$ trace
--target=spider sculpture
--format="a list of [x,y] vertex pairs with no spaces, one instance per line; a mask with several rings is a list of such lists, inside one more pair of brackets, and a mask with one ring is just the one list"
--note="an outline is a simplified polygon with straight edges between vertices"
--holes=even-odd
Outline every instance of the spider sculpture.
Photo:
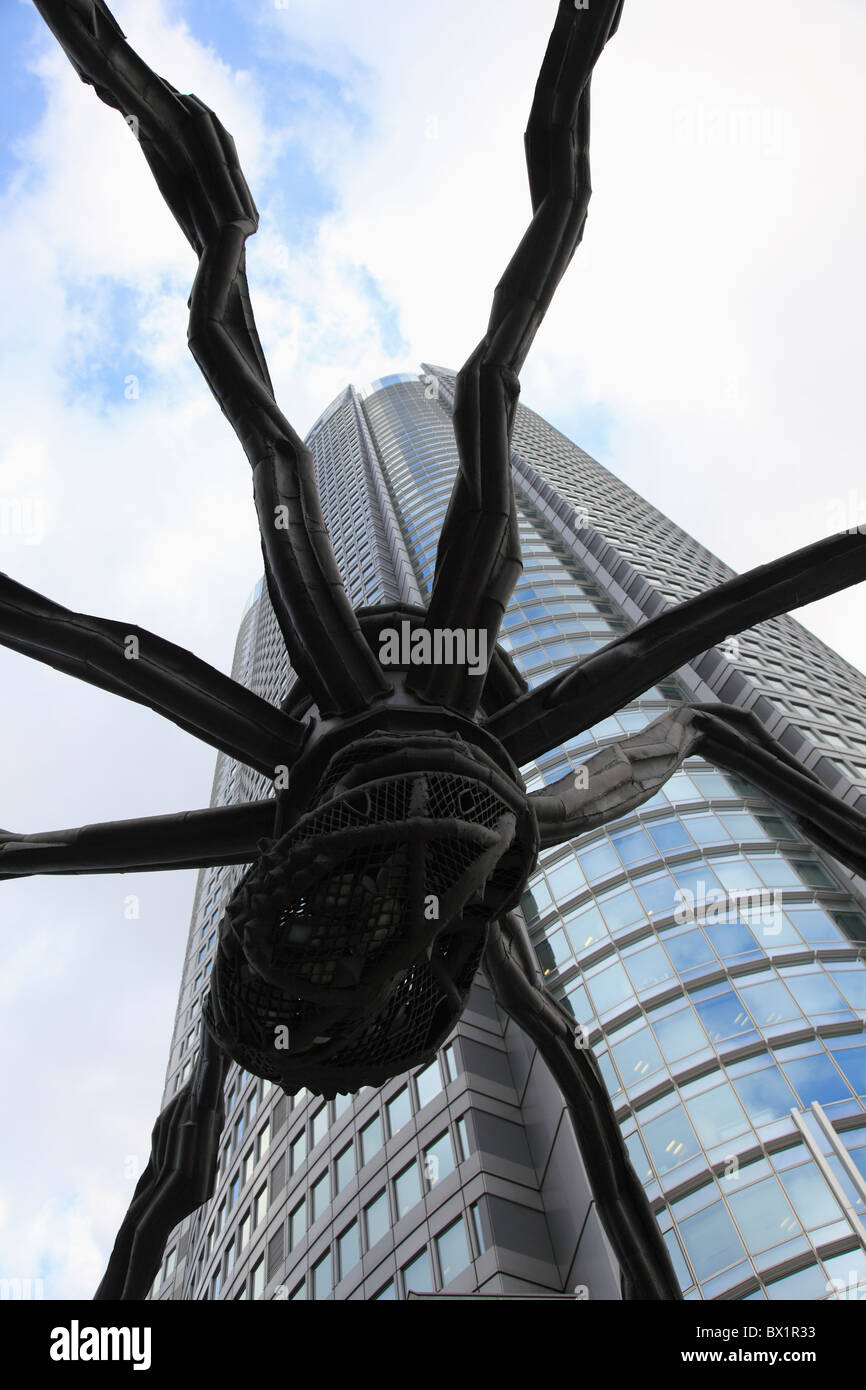
[[[482,966],[501,1005],[533,1039],[562,1089],[628,1298],[679,1298],[677,1280],[624,1145],[594,1059],[570,1016],[541,986],[524,927],[514,912],[539,851],[622,815],[649,799],[690,753],[745,775],[795,819],[808,837],[858,873],[866,873],[866,818],[841,802],[769,736],[755,716],[725,705],[684,707],[587,760],[585,772],[528,795],[517,768],[593,725],[725,637],[866,578],[866,536],[841,533],[658,614],[531,692],[495,640],[521,566],[509,451],[520,369],[554,292],[582,236],[590,193],[588,154],[590,73],[621,18],[622,0],[560,1],[525,135],[533,218],[496,291],[488,330],[458,376],[453,420],[460,466],[441,536],[429,610],[351,609],[322,520],[310,452],[278,409],[255,327],[245,272],[245,244],[258,219],[230,137],[212,111],[159,78],[134,54],[102,0],[35,0],[83,81],[136,125],[141,147],[165,199],[200,260],[190,299],[189,347],[250,460],[269,594],[298,684],[278,710],[185,651],[141,629],[69,611],[4,577],[0,581],[0,639],[11,648],[153,709],[227,755],[275,779],[276,796],[250,804],[29,836],[0,833],[2,876],[250,864],[224,913],[195,1070],[156,1121],[149,1157],[96,1297],[142,1299],[153,1282],[170,1230],[212,1194],[223,1113],[222,1086],[229,1059],[293,1093],[303,1087],[327,1096],[375,1085],[431,1058],[461,1015],[475,972]],[[427,634],[472,629],[494,654],[483,679],[461,665],[383,667],[377,655],[380,632],[398,619]],[[137,637],[138,659],[125,659],[129,634]]]

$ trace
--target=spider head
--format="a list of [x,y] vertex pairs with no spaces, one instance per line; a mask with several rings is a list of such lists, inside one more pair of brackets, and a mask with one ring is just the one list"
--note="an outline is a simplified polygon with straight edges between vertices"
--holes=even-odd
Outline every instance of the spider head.
[[296,808],[280,838],[262,844],[262,855],[237,888],[223,921],[208,1010],[209,1024],[223,1047],[248,1071],[263,1075],[292,1092],[304,1086],[328,1095],[382,1082],[433,1055],[459,1019],[483,951],[489,922],[516,904],[537,854],[537,825],[516,771],[504,768],[477,733],[375,732],[344,744],[325,764],[303,810]]

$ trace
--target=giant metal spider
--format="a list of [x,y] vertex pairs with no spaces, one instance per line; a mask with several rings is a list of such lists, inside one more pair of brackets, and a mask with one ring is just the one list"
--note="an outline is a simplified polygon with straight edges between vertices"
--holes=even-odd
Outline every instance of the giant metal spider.
[[[11,648],[156,711],[233,758],[275,779],[276,797],[243,805],[29,836],[1,833],[2,876],[250,864],[223,917],[196,1068],[156,1121],[149,1158],[96,1298],[142,1298],[153,1282],[170,1230],[212,1194],[223,1118],[222,1085],[229,1059],[293,1092],[305,1087],[327,1096],[383,1081],[431,1058],[456,1024],[480,964],[501,1003],[535,1042],[563,1090],[610,1242],[623,1270],[626,1297],[679,1298],[677,1280],[625,1149],[597,1067],[570,1015],[543,989],[516,907],[539,851],[623,815],[650,798],[690,753],[743,774],[789,813],[810,838],[858,873],[866,873],[866,818],[844,804],[768,735],[756,716],[725,704],[686,706],[588,760],[585,773],[528,795],[517,767],[582,732],[723,638],[866,578],[866,537],[841,533],[746,574],[657,616],[531,692],[495,641],[521,566],[509,454],[520,367],[583,232],[589,199],[589,85],[594,65],[619,23],[623,0],[596,0],[588,9],[560,0],[525,135],[533,218],[495,293],[488,331],[457,377],[454,424],[460,467],[440,539],[432,596],[427,613],[382,608],[351,611],[319,509],[311,455],[277,407],[252,314],[245,271],[245,243],[259,220],[230,137],[212,111],[156,76],[132,51],[102,0],[35,0],[83,81],[137,126],[142,149],[168,205],[200,260],[190,300],[190,349],[251,462],[268,591],[298,683],[279,710],[185,651],[141,628],[71,612],[4,577],[0,578],[0,639]],[[482,680],[467,663],[383,665],[377,655],[383,630],[403,621],[431,636],[460,628],[494,655]],[[137,639],[136,660],[126,660],[130,633]]]

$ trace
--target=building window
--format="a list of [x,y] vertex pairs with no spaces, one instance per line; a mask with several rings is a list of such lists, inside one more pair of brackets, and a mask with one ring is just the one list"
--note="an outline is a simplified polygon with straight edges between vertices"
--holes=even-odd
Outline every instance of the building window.
[[435,1139],[432,1143],[425,1147],[424,1154],[424,1175],[429,1188],[431,1188],[454,1171],[454,1161],[452,1144],[450,1135],[447,1131]]
[[373,1297],[373,1301],[392,1301],[396,1299],[395,1286],[392,1280],[376,1293]]
[[307,1227],[307,1208],[306,1197],[291,1212],[289,1220],[289,1248],[293,1249],[305,1235]]
[[258,1156],[260,1160],[267,1152],[270,1144],[270,1122],[266,1121],[258,1137]]
[[476,1240],[477,1247],[479,1254],[483,1254],[487,1247],[484,1237],[481,1217],[480,1204],[476,1202],[471,1205],[469,1209]]
[[291,1171],[293,1175],[305,1160],[307,1149],[306,1129],[302,1129],[291,1145],[290,1151],[291,1159]]
[[311,1188],[311,1220],[314,1222],[322,1216],[329,1206],[331,1198],[330,1185],[330,1175],[327,1169]]
[[433,1099],[442,1089],[442,1085],[438,1059],[434,1059],[432,1063],[415,1077],[416,1082],[419,1106],[423,1107]]
[[362,1166],[367,1163],[381,1148],[383,1144],[383,1137],[381,1117],[377,1114],[360,1132]]
[[469,1139],[467,1120],[464,1116],[460,1116],[456,1122],[460,1160],[464,1161],[469,1157],[471,1150]]
[[337,1244],[339,1267],[339,1276],[342,1280],[360,1261],[360,1235],[357,1221],[355,1221],[338,1237]]
[[326,1136],[328,1128],[328,1108],[326,1103],[315,1113],[312,1119],[312,1145],[314,1146],[320,1142]]
[[247,1212],[240,1224],[239,1236],[240,1238],[240,1249],[243,1250],[248,1243],[250,1237],[252,1226],[251,1214]]
[[412,1113],[408,1087],[403,1087],[392,1100],[387,1103],[387,1108],[390,1136],[394,1137],[411,1118]]
[[419,1178],[419,1171],[417,1162],[413,1161],[394,1180],[394,1188],[398,1220],[402,1217],[421,1200],[421,1190]]
[[313,1299],[323,1299],[329,1296],[333,1289],[331,1255],[329,1251],[317,1263],[313,1268],[312,1274],[313,1282]]
[[245,1185],[251,1178],[254,1167],[254,1151],[251,1146],[244,1158],[243,1167],[243,1181]]
[[407,1295],[411,1291],[422,1293],[433,1291],[433,1286],[430,1257],[426,1248],[402,1269],[404,1294]]
[[257,1228],[264,1219],[267,1211],[267,1184],[264,1184],[256,1195],[254,1207],[254,1227]]
[[455,1080],[457,1075],[457,1069],[455,1051],[453,1044],[448,1044],[442,1051],[443,1064],[447,1081],[449,1083]]
[[384,1191],[365,1207],[365,1225],[366,1241],[368,1252],[381,1239],[387,1234],[390,1226],[390,1219],[388,1207],[387,1192]]
[[335,1167],[336,1191],[340,1192],[351,1180],[355,1172],[354,1144],[350,1143],[337,1157]]
[[436,1244],[444,1287],[470,1265],[470,1256],[462,1216],[436,1238]]
[[265,1265],[264,1256],[261,1256],[252,1270],[252,1296],[253,1300],[260,1300],[264,1298],[265,1278]]

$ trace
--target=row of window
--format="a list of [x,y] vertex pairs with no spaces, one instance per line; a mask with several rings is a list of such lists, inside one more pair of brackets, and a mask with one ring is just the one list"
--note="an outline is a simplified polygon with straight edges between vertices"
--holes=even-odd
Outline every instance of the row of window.
[[[742,1153],[753,1143],[767,1142],[791,1132],[791,1108],[807,1109],[817,1100],[832,1117],[860,1115],[866,1108],[866,1048],[862,1035],[821,1039],[779,1049],[726,1065],[726,1075],[714,1070],[696,1080],[668,1090],[654,1102],[633,1112],[622,1124],[632,1161],[643,1182],[661,1180],[679,1183],[708,1165],[730,1158],[732,1144]],[[603,1070],[609,1059],[598,1057]]]

